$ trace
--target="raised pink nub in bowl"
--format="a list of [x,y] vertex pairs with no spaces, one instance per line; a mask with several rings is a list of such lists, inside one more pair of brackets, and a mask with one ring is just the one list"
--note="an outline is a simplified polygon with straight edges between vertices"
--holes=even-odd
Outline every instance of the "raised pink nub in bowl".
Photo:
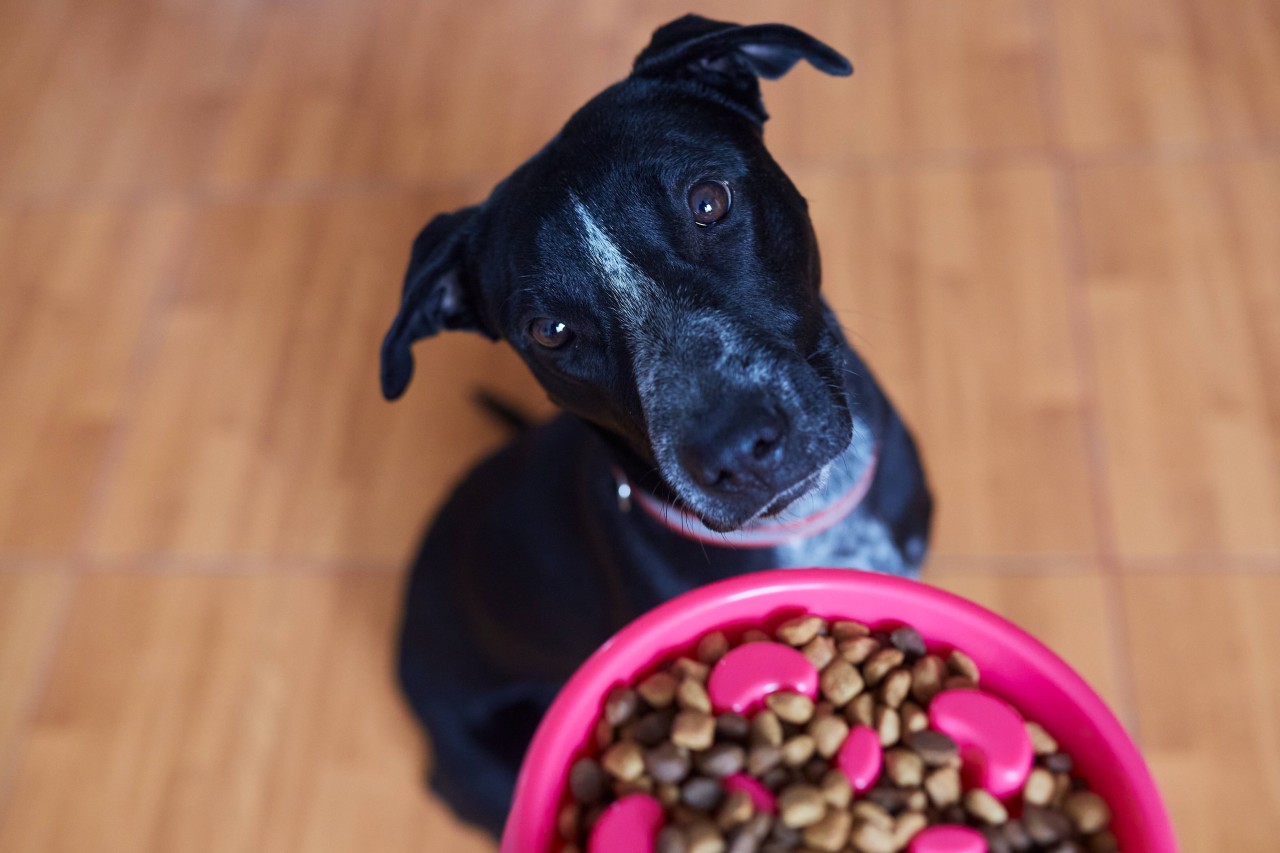
[[1146,764],[1120,723],[1085,681],[1049,649],[1010,622],[967,600],[919,582],[845,569],[794,569],[755,573],[693,590],[634,620],[592,655],[561,690],[537,731],[523,763],[501,845],[501,853],[548,853],[555,849],[557,813],[566,800],[568,767],[585,751],[608,690],[618,684],[631,683],[663,661],[691,650],[701,636],[717,628],[728,632],[777,622],[778,617],[806,611],[829,619],[852,619],[873,625],[906,623],[917,629],[931,646],[957,648],[969,655],[981,671],[983,689],[1006,699],[1027,719],[1039,722],[1075,760],[1075,772],[1109,803],[1113,814],[1111,828],[1125,853],[1176,853],[1177,848],[1169,818]]

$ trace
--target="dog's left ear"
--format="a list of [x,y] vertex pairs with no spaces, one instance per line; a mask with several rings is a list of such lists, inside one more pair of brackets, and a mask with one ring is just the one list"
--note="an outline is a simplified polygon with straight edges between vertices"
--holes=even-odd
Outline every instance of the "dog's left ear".
[[479,207],[468,207],[451,213],[441,214],[431,220],[414,241],[404,283],[401,307],[384,339],[381,352],[381,385],[384,396],[390,401],[398,398],[410,382],[414,366],[411,347],[414,342],[447,329],[473,330],[492,338],[498,337],[484,322],[477,305],[477,287],[466,269],[464,248],[478,217]]
[[709,87],[758,124],[769,118],[761,100],[759,78],[776,79],[787,73],[799,60],[804,59],[820,71],[837,76],[848,76],[853,70],[848,60],[832,48],[796,28],[781,24],[741,25],[710,20],[696,15],[687,15],[656,30],[649,45],[636,59],[632,73],[633,77],[693,81]]

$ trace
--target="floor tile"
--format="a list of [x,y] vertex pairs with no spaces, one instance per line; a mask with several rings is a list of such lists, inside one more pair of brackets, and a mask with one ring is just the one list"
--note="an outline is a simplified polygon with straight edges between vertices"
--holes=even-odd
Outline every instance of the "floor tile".
[[1280,139],[1280,14],[1269,0],[1055,0],[1053,7],[1067,145],[1079,152],[1096,152],[1118,147],[1173,149],[1228,144],[1272,144]]
[[75,551],[94,508],[99,474],[108,460],[116,428],[126,416],[136,359],[147,340],[150,312],[181,250],[188,210],[180,205],[31,210],[0,210],[0,257],[4,258],[4,285],[0,289],[0,466],[0,550],[62,555]]
[[1270,850],[1280,830],[1280,672],[1275,665],[1276,650],[1280,648],[1280,626],[1274,615],[1280,604],[1280,575],[1217,572],[1210,570],[1195,574],[1127,575],[1124,580],[1142,744],[1186,851]]
[[396,574],[275,574],[266,569],[238,576],[94,572],[83,576],[49,680],[21,755],[0,833],[0,851],[199,851],[278,850],[482,851],[492,849],[480,836],[461,828],[425,795],[420,736],[400,704],[392,683],[390,659],[400,583]]
[[1072,341],[1067,285],[1062,272],[1062,236],[1051,171],[1037,167],[1005,167],[978,170],[942,168],[845,173],[800,169],[793,176],[810,202],[823,256],[824,290],[851,338],[915,432],[931,477],[937,503],[936,554],[1089,554],[1095,543],[1084,438],[1083,399]]
[[1280,158],[1157,166],[1100,166],[1080,170],[1077,183],[1084,242],[1083,263],[1090,311],[1111,504],[1120,551],[1131,556],[1219,553],[1276,553],[1280,548],[1280,357],[1280,246],[1274,223],[1280,220]]

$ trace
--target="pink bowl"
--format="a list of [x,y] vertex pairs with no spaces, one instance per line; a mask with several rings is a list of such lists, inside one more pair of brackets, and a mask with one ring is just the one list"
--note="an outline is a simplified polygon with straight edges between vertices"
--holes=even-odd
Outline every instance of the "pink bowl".
[[982,687],[1010,701],[1028,718],[1040,722],[1075,759],[1077,771],[1113,807],[1112,829],[1125,853],[1176,853],[1177,847],[1168,816],[1152,778],[1133,741],[1095,692],[1061,658],[1012,623],[962,598],[918,582],[845,569],[801,569],[754,573],[693,590],[637,618],[595,652],[561,690],[537,731],[522,766],[501,845],[501,853],[547,853],[556,839],[556,814],[563,803],[568,769],[587,744],[609,688],[630,681],[662,660],[690,649],[700,636],[716,628],[747,627],[791,611],[807,611],[831,618],[852,618],[871,624],[904,622],[918,629],[929,643],[966,651],[982,671]]

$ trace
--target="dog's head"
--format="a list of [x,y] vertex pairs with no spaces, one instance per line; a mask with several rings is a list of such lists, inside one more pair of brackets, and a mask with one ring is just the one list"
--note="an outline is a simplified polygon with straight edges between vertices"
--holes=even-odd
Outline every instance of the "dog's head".
[[495,188],[486,202],[432,219],[414,242],[400,310],[382,346],[382,387],[387,398],[398,398],[411,379],[413,342],[446,329],[468,329],[511,343],[555,402],[600,428],[635,469],[657,469],[670,492],[714,529],[729,530],[782,509],[813,486],[851,440],[853,421],[842,375],[842,339],[819,294],[819,256],[805,201],[763,146],[759,77],[779,78],[801,59],[830,74],[847,75],[852,69],[839,53],[794,28],[780,25],[737,26],[688,15],[657,30],[628,77],[587,103],[546,147]]

